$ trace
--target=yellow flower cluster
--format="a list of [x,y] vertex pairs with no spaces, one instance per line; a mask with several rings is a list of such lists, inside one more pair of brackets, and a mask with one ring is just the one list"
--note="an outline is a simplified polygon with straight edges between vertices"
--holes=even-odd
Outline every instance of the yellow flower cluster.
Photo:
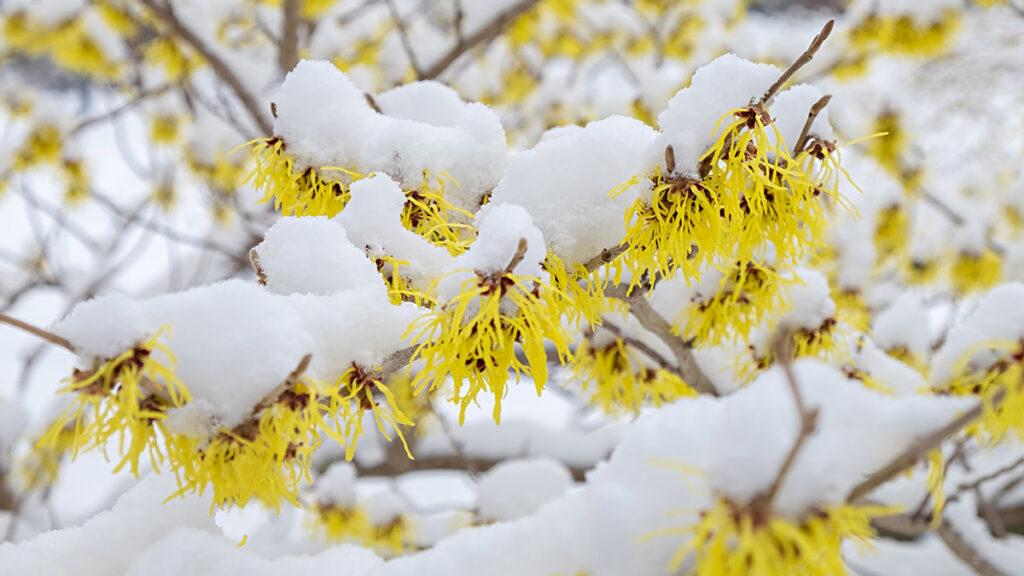
[[400,555],[411,548],[409,541],[411,526],[409,520],[401,514],[385,524],[375,525],[363,510],[356,506],[350,507],[329,503],[316,503],[312,508],[313,515],[309,524],[312,531],[321,534],[330,542],[353,542],[372,549],[381,554],[392,556]]
[[676,551],[670,562],[670,570],[674,572],[688,556],[694,556],[693,576],[787,576],[798,574],[805,576],[835,576],[847,573],[841,547],[845,539],[866,543],[875,534],[869,523],[873,518],[896,513],[892,508],[877,506],[832,505],[813,510],[798,521],[758,513],[720,498],[710,509],[702,512],[700,519],[692,526],[674,531],[689,535],[689,540]]
[[3,19],[3,37],[9,48],[36,56],[47,56],[58,66],[72,72],[88,75],[103,80],[118,79],[124,70],[121,64],[113,60],[103,50],[99,42],[92,37],[83,19],[78,17],[72,18],[53,26],[44,25],[23,12],[16,12]]
[[766,265],[748,261],[738,263],[728,271],[721,281],[718,291],[709,298],[698,298],[688,306],[682,318],[674,326],[684,338],[698,345],[717,345],[729,340],[744,340],[753,329],[762,323],[770,312],[782,309],[785,304],[781,286],[784,281],[776,272]]
[[[350,198],[349,185],[351,181],[362,179],[363,175],[339,168],[319,168],[309,167],[301,171],[296,171],[294,158],[286,151],[286,143],[282,138],[275,137],[252,141],[256,164],[246,179],[256,189],[263,192],[262,202],[273,200],[275,210],[286,216],[336,216],[344,207]],[[324,171],[335,171],[347,179],[328,179],[323,176]]]
[[[403,426],[415,426],[415,422],[400,409],[394,392],[384,382],[376,371],[368,371],[354,364],[351,368],[341,375],[335,385],[325,391],[322,401],[326,406],[325,416],[320,416],[319,426],[325,434],[345,446],[347,460],[351,460],[354,456],[358,440],[363,432],[362,423],[364,414],[368,411],[372,412],[379,431],[386,440],[392,440],[388,428],[395,432],[402,444],[408,457],[413,458],[401,428]],[[377,401],[378,397],[384,397],[384,405]]]
[[941,54],[948,50],[960,24],[960,18],[955,10],[947,10],[934,22],[918,22],[909,16],[896,16],[871,14],[850,31],[849,37],[851,45],[855,50],[865,54],[877,51],[900,55],[926,57]]
[[968,371],[967,362],[973,354],[966,355],[954,378],[947,387],[951,394],[975,396],[982,400],[984,407],[983,416],[966,430],[980,440],[994,444],[1013,434],[1019,439],[1024,439],[1024,342],[1009,343],[987,342],[983,347],[1002,352],[1004,357],[984,371]]
[[1002,279],[1002,257],[990,248],[985,248],[979,253],[961,251],[956,257],[950,269],[950,280],[956,294],[963,295],[986,290],[995,286]]
[[37,443],[44,449],[55,448],[64,442],[68,427],[74,430],[75,438],[72,453],[96,448],[105,449],[109,442],[116,437],[121,455],[114,472],[127,466],[136,475],[139,471],[139,462],[144,452],[149,455],[151,465],[157,467],[164,459],[157,437],[168,434],[163,424],[168,409],[183,406],[191,397],[169,366],[175,363],[173,352],[159,341],[161,330],[142,343],[88,370],[76,370],[61,392],[77,394],[75,400],[69,409],[56,420]]
[[[454,384],[453,402],[460,405],[460,424],[464,421],[467,408],[476,401],[480,392],[487,389],[494,397],[493,419],[500,424],[501,405],[510,370],[533,378],[539,395],[547,380],[547,359],[544,341],[550,341],[555,347],[563,364],[569,359],[568,335],[562,323],[559,305],[565,299],[556,296],[550,284],[542,283],[539,278],[520,276],[507,271],[467,279],[459,294],[420,318],[411,325],[409,331],[417,345],[415,357],[423,361],[423,366],[413,379],[417,391],[439,389],[450,375]],[[525,365],[516,355],[516,344],[520,345],[526,358]]]
[[698,394],[677,375],[665,369],[647,366],[639,357],[639,353],[632,351],[623,338],[615,338],[610,342],[597,347],[590,339],[584,339],[574,352],[571,366],[574,380],[589,397],[590,402],[610,414],[636,414],[646,405],[658,406],[683,397],[692,397]]
[[839,203],[838,174],[831,166],[834,161],[834,146],[822,144],[792,156],[763,104],[751,106],[727,113],[732,119],[719,134],[716,141],[701,159],[698,178],[680,176],[675,170],[674,152],[666,149],[666,167],[652,175],[653,188],[650,200],[638,199],[626,213],[628,248],[625,263],[632,273],[634,286],[655,275],[668,276],[680,269],[687,279],[698,278],[703,267],[719,265],[722,261],[744,263],[758,260],[768,242],[772,245],[779,262],[785,264],[797,261],[822,233],[825,223],[824,206],[819,196],[825,195]]
[[283,499],[298,507],[298,487],[310,479],[309,470],[312,454],[320,441],[316,428],[319,410],[314,389],[301,382],[292,385],[278,396],[273,403],[234,428],[220,430],[209,440],[171,434],[167,441],[168,458],[179,483],[179,490],[174,496],[192,492],[203,493],[208,486],[212,488],[212,507],[243,506],[254,499],[277,509]]
[[[127,351],[88,370],[77,370],[63,392],[76,394],[73,405],[52,423],[24,464],[23,471],[29,486],[40,487],[53,483],[63,454],[115,446],[120,458],[113,472],[126,468],[138,476],[142,457],[148,455],[150,466],[158,472],[165,464],[178,480],[178,491],[172,496],[212,490],[212,507],[243,506],[254,499],[276,508],[284,501],[298,506],[298,489],[310,479],[311,458],[323,434],[345,445],[347,457],[352,458],[361,429],[362,414],[371,410],[385,439],[391,440],[386,425],[395,431],[405,446],[401,427],[415,425],[398,406],[399,400],[377,374],[354,365],[332,387],[302,376],[309,361],[307,356],[289,378],[253,408],[251,413],[236,426],[219,428],[207,436],[194,436],[167,428],[167,411],[187,405],[192,397],[171,369],[175,362],[173,352],[160,341],[163,329]],[[411,410],[416,406],[403,396],[401,402]]]

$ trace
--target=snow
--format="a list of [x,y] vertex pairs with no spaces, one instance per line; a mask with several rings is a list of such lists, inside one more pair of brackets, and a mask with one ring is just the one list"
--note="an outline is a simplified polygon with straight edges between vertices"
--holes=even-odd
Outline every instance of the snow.
[[478,499],[477,508],[479,517],[486,521],[507,521],[533,513],[545,502],[562,495],[570,489],[573,483],[570,471],[560,462],[549,459],[522,459],[505,461],[488,471],[481,479],[478,486]]
[[194,530],[179,530],[160,541],[138,557],[124,574],[128,576],[173,576],[183,574],[202,574],[212,576],[233,576],[239,574],[255,576],[274,576],[282,574],[307,575],[326,573],[343,566],[346,575],[357,576],[370,576],[383,562],[371,551],[351,545],[341,545],[328,548],[318,554],[279,557],[271,559],[263,558],[220,537],[212,537],[206,533]]
[[261,267],[265,275],[267,288],[276,294],[312,294],[326,296],[346,289],[375,288],[384,291],[384,284],[374,265],[361,250],[350,242],[343,227],[325,217],[312,217],[294,218],[286,217],[278,219],[267,232],[263,240],[255,249]]
[[621,243],[626,231],[623,215],[643,187],[650,185],[644,178],[612,198],[609,193],[635,176],[642,176],[649,171],[646,154],[657,133],[637,120],[618,116],[590,123],[582,129],[564,128],[549,132],[543,141],[533,148],[516,154],[510,159],[507,169],[491,198],[493,204],[516,204],[525,208],[543,234],[552,252],[562,258],[568,267],[584,262],[595,256],[604,248],[611,248]]
[[483,105],[462,102],[450,89],[433,82],[411,84],[380,94],[375,99],[383,113],[373,111],[362,91],[356,88],[345,74],[328,62],[303,60],[286,77],[275,98],[278,114],[274,126],[276,134],[285,140],[288,152],[297,159],[298,167],[341,167],[365,174],[379,172],[387,173],[405,189],[418,189],[423,183],[425,173],[432,181],[447,180],[447,199],[465,210],[475,210],[482,196],[496,185],[506,162],[505,135],[497,116]]
[[485,275],[497,273],[506,269],[518,251],[521,241],[526,241],[526,250],[522,258],[511,271],[514,275],[540,277],[544,274],[541,266],[546,254],[544,237],[534,224],[530,214],[520,206],[508,204],[488,204],[478,214],[478,237],[469,250],[454,259],[439,285],[439,293],[446,298],[450,298],[462,291],[464,283],[478,273]]
[[917,358],[924,359],[930,354],[931,332],[927,329],[929,320],[928,311],[920,296],[911,293],[903,293],[890,306],[876,316],[873,325],[872,333],[876,343],[884,349],[888,350],[903,346]]
[[111,510],[100,513],[77,527],[43,533],[28,541],[15,545],[8,543],[0,544],[0,563],[9,573],[55,576],[109,576],[124,573],[134,558],[144,552],[148,547],[176,530],[189,529],[205,534],[215,530],[208,512],[209,504],[198,496],[188,496],[164,502],[167,494],[174,492],[174,479],[169,477],[148,476],[120,498]]
[[351,186],[351,199],[345,209],[334,219],[343,226],[354,244],[363,248],[370,257],[391,256],[407,263],[402,265],[401,273],[408,276],[414,287],[425,292],[433,280],[438,277],[451,262],[451,258],[443,248],[431,244],[421,236],[409,230],[402,225],[400,218],[406,199],[398,185],[387,175],[378,174],[358,181]]
[[997,346],[1017,343],[1024,335],[1024,307],[1019,306],[1024,298],[1024,284],[1009,283],[994,288],[982,297],[976,308],[961,322],[951,329],[944,344],[936,353],[933,363],[933,379],[938,384],[947,384],[963,369],[972,370],[986,368],[998,358]]
[[692,77],[690,85],[677,92],[668,103],[668,107],[657,116],[661,132],[648,153],[654,162],[662,162],[665,148],[671,144],[675,155],[676,171],[685,176],[696,176],[700,157],[714,142],[717,136],[716,127],[724,115],[733,109],[747,106],[757,100],[781,74],[781,70],[774,66],[749,62],[732,54],[726,54],[699,68]]

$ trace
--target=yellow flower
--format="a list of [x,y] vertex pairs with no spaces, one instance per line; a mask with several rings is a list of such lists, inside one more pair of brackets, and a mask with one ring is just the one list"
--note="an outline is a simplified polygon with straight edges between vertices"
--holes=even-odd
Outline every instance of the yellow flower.
[[244,506],[254,498],[277,510],[282,500],[298,506],[298,488],[310,479],[311,455],[321,440],[315,426],[320,422],[316,391],[305,382],[295,382],[264,408],[257,406],[258,412],[233,428],[219,430],[210,440],[182,435],[170,435],[167,440],[168,459],[177,478],[179,489],[172,497],[191,492],[203,493],[208,487],[212,489],[212,507]]
[[[333,387],[328,387],[322,390],[322,401],[326,406],[325,414],[318,414],[318,425],[324,433],[345,447],[346,460],[351,460],[354,456],[358,441],[363,432],[362,422],[364,414],[368,411],[372,412],[379,431],[387,441],[392,441],[388,428],[393,430],[402,444],[407,456],[413,460],[401,426],[415,426],[415,422],[408,417],[398,406],[398,402],[392,390],[384,383],[376,370],[367,370],[357,365],[353,364],[338,380]],[[384,403],[379,402],[379,398],[383,398]]]
[[150,118],[150,138],[155,144],[168,145],[175,143],[179,137],[180,131],[180,119],[176,116],[172,114],[156,114]]
[[473,214],[450,203],[445,197],[446,178],[432,178],[429,173],[424,172],[421,185],[415,190],[406,192],[406,200],[401,217],[402,224],[408,229],[420,235],[432,243],[446,248],[453,257],[464,252],[471,243],[475,232],[472,225],[465,223],[473,220]]
[[72,452],[74,456],[82,449],[105,448],[111,439],[117,438],[121,458],[114,469],[115,473],[128,465],[133,474],[138,475],[140,457],[147,452],[155,469],[164,461],[157,435],[168,436],[163,423],[168,409],[183,406],[190,398],[188,391],[173,373],[174,354],[159,340],[165,330],[161,329],[136,346],[87,370],[76,370],[61,392],[77,394],[71,408],[56,420],[37,443],[44,448],[54,448],[61,444],[67,427],[73,428],[75,438]]
[[699,345],[717,345],[729,340],[741,340],[749,336],[751,330],[762,323],[768,313],[781,309],[785,303],[780,284],[785,281],[772,268],[749,261],[732,266],[722,279],[718,291],[708,298],[695,297],[691,305],[687,306],[682,318],[674,326],[683,337]]
[[[255,166],[245,180],[253,185],[255,189],[264,192],[260,202],[274,201],[274,209],[286,216],[336,216],[344,207],[350,198],[349,183],[365,176],[342,168],[308,168],[296,173],[294,158],[286,151],[287,145],[281,137],[272,138],[256,140],[251,143],[255,152]],[[347,176],[348,180],[324,178],[322,171],[335,171]]]
[[309,525],[313,532],[321,534],[331,543],[354,542],[388,556],[395,556],[401,554],[409,549],[408,539],[411,528],[409,520],[404,516],[400,515],[381,525],[374,525],[364,511],[359,506],[344,506],[329,502],[318,502],[312,506],[313,515]]
[[61,165],[61,171],[66,184],[64,195],[64,202],[73,207],[80,205],[90,196],[90,182],[83,163],[78,160],[65,160]]
[[169,82],[175,82],[188,77],[204,63],[202,57],[183,47],[179,42],[167,37],[158,37],[151,41],[145,46],[143,54],[146,62],[150,65],[161,69]]
[[[563,363],[568,360],[568,336],[561,322],[559,306],[550,285],[544,285],[538,278],[521,276],[503,271],[490,275],[473,277],[465,281],[459,294],[440,307],[426,314],[411,325],[409,331],[417,345],[415,357],[425,363],[413,380],[418,391],[439,388],[450,375],[455,386],[452,401],[460,406],[460,424],[464,421],[466,410],[482,390],[489,390],[494,396],[493,416],[496,423],[500,423],[501,403],[511,368],[517,376],[524,373],[533,378],[538,394],[542,392],[547,379],[547,358],[544,345],[546,340],[553,343]],[[521,346],[527,360],[525,364],[516,357],[516,344]]]
[[596,405],[609,414],[637,414],[644,405],[658,406],[679,398],[697,396],[696,392],[677,375],[663,368],[652,367],[640,358],[640,352],[632,350],[622,338],[616,337],[610,342],[597,346],[588,338],[583,340],[574,352],[571,367],[574,380],[589,397],[589,402]]
[[612,309],[613,301],[604,296],[609,280],[619,282],[622,270],[621,259],[617,258],[592,271],[588,271],[583,264],[578,264],[570,272],[560,257],[553,253],[548,253],[542,266],[548,274],[555,305],[566,320],[575,324],[582,320],[593,325],[599,323],[601,314]]
[[687,557],[693,555],[695,564],[691,573],[695,576],[834,576],[847,573],[841,544],[848,539],[867,544],[874,535],[870,522],[873,518],[895,513],[894,508],[877,506],[829,505],[814,509],[797,521],[753,511],[750,507],[742,507],[720,498],[710,509],[702,512],[699,520],[692,526],[672,531],[689,535],[689,540],[676,551],[670,562],[670,571],[675,572]]
[[953,263],[950,271],[951,281],[955,292],[959,295],[963,295],[992,288],[999,282],[1002,276],[1002,259],[998,253],[986,247],[979,253],[961,251]]
[[886,263],[900,258],[905,252],[908,246],[909,230],[910,225],[908,213],[900,205],[891,205],[878,212],[874,240],[878,257],[877,267],[881,267]]
[[823,195],[839,202],[837,161],[832,144],[823,143],[793,157],[763,104],[732,110],[722,118],[733,118],[720,132],[715,143],[701,156],[697,178],[677,175],[672,147],[666,150],[666,170],[659,169],[652,176],[653,188],[650,199],[638,199],[626,214],[627,265],[632,273],[634,286],[655,273],[667,277],[680,268],[687,279],[698,278],[702,268],[720,261],[752,261],[770,242],[781,264],[795,263],[821,237],[825,224],[824,208],[819,197]]
[[56,164],[60,158],[62,147],[62,134],[56,126],[48,123],[42,123],[34,126],[17,151],[13,160],[13,165],[16,170],[23,170],[43,164]]
[[966,354],[956,372],[957,376],[949,383],[948,390],[951,394],[976,396],[984,403],[983,415],[979,420],[967,428],[967,433],[981,440],[995,445],[1012,433],[1019,439],[1024,439],[1024,343],[986,342],[978,346],[978,350],[986,348],[1003,352],[1005,357],[984,371],[972,372],[967,370],[967,364],[973,354]]

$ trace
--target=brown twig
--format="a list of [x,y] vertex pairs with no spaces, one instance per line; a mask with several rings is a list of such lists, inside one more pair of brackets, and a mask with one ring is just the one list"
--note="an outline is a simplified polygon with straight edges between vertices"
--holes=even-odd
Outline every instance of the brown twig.
[[827,106],[831,99],[832,95],[824,95],[817,101],[811,107],[804,125],[798,138],[794,146],[794,155],[799,154],[805,147],[810,136],[810,130],[817,117],[823,109]]
[[424,74],[412,46],[405,20],[401,15],[393,0],[385,0],[385,3],[390,13],[393,22],[398,32],[399,39],[417,79],[421,80],[424,79]]
[[[864,497],[878,487],[916,463],[924,454],[937,447],[946,439],[960,431],[982,415],[985,406],[984,402],[979,401],[975,406],[944,426],[914,442],[906,449],[887,464],[870,475],[852,489],[847,500],[854,502]],[[993,407],[1000,405],[1005,394],[999,392],[993,400]]]
[[602,322],[601,327],[607,330],[625,343],[637,349],[663,368],[670,371],[675,371],[676,367],[666,358],[644,342],[638,339],[626,335],[621,328],[605,320]]
[[257,278],[259,284],[265,286],[267,283],[267,276],[260,262],[258,253],[255,247],[250,249],[248,255],[250,264]]
[[506,26],[519,16],[535,6],[539,0],[521,0],[521,1],[500,13],[488,24],[459,42],[454,48],[424,71],[420,78],[425,79],[433,79],[438,77],[448,69],[457,59],[470,50],[478,46],[486,44],[500,35]]
[[794,74],[802,67],[812,60],[814,56],[827,39],[834,27],[835,21],[831,18],[823,27],[819,33],[814,37],[809,46],[780,76],[768,89],[762,96],[759,101],[760,105],[768,103],[789,79]]
[[73,353],[76,352],[74,345],[66,339],[46,330],[3,313],[0,313],[0,323],[5,323],[26,332],[34,335],[50,343],[63,348]]
[[164,85],[157,88],[140,92],[118,106],[106,112],[86,119],[80,122],[70,130],[69,135],[75,135],[93,125],[110,120],[131,109],[146,99],[160,95],[166,92],[171,86]]
[[293,69],[298,61],[298,47],[299,37],[298,33],[300,20],[300,9],[299,0],[282,0],[282,26],[278,54],[278,63],[280,72],[284,74]]
[[750,505],[759,507],[765,511],[770,511],[775,500],[806,442],[816,430],[819,412],[817,408],[809,409],[806,405],[792,365],[792,333],[784,329],[776,336],[773,346],[776,358],[783,371],[787,383],[789,387],[799,420],[799,428],[795,439],[768,489],[763,493],[754,498]]
[[200,37],[180,21],[168,3],[164,5],[155,0],[137,0],[148,8],[167,26],[194,50],[204,58],[214,72],[232,91],[247,111],[253,121],[263,133],[268,135],[272,133],[273,129],[257,100],[244,86],[239,78],[229,66],[208,47]]
[[1006,574],[988,561],[947,522],[943,522],[936,530],[937,535],[956,556],[975,571],[979,576],[1002,576]]
[[615,258],[624,252],[628,249],[628,243],[623,243],[608,249],[603,249],[600,254],[586,261],[584,264],[585,269],[590,272],[605,264],[612,262]]
[[700,393],[718,397],[717,389],[704,372],[698,366],[691,347],[681,338],[674,333],[671,326],[651,305],[644,296],[645,291],[638,289],[630,292],[628,287],[620,284],[608,285],[605,292],[607,296],[621,300],[627,304],[631,313],[635,316],[643,327],[657,336],[669,346],[676,358],[676,370],[687,384]]
[[516,250],[507,266],[504,269],[505,273],[511,274],[524,258],[528,248],[528,244],[526,238],[520,238]]

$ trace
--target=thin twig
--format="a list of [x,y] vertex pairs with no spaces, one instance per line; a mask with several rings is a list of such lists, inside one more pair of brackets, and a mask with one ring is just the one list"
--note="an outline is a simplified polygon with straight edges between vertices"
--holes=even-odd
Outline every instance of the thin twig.
[[608,249],[603,249],[600,254],[586,261],[584,264],[585,269],[590,272],[605,264],[612,262],[617,257],[628,249],[628,243],[623,243]]
[[169,5],[162,5],[156,0],[137,0],[149,9],[185,42],[205,59],[217,76],[225,82],[241,103],[261,131],[268,135],[273,132],[273,128],[255,97],[249,93],[239,78],[229,66],[208,47],[200,37],[180,21]]
[[817,101],[811,107],[804,125],[794,147],[794,155],[798,154],[803,151],[810,136],[810,130],[820,112],[827,106],[831,99],[832,95],[824,95]]
[[1002,576],[1006,574],[988,561],[947,522],[943,522],[936,530],[937,535],[956,556],[975,571],[980,576]]
[[521,1],[497,15],[491,22],[472,34],[466,37],[451,50],[423,72],[421,79],[432,79],[436,78],[446,71],[458,58],[470,50],[481,45],[485,45],[500,35],[508,24],[537,4],[539,0],[521,0]]
[[68,340],[51,332],[3,313],[0,313],[0,323],[5,323],[26,332],[34,335],[54,345],[64,348],[73,353],[76,351],[74,345]]
[[390,13],[393,22],[398,32],[399,39],[417,79],[424,79],[424,74],[412,46],[405,20],[399,12],[393,0],[385,0],[385,3]]
[[[887,464],[866,478],[852,489],[847,500],[854,502],[864,497],[878,487],[916,463],[923,455],[937,447],[949,437],[960,431],[982,415],[985,407],[985,402],[979,401],[972,408],[944,426],[916,441]],[[1005,395],[1002,391],[997,394],[992,403],[993,407],[999,407]]]
[[282,0],[282,25],[278,56],[279,71],[284,74],[293,69],[298,61],[298,47],[299,37],[298,33],[300,20],[300,9],[299,0]]
[[759,103],[764,104],[768,103],[782,87],[790,77],[811,60],[826,40],[834,27],[835,19],[830,19],[823,27],[819,33],[814,37],[809,46],[782,74],[768,89],[762,96]]
[[663,368],[670,371],[675,371],[676,367],[666,358],[644,342],[636,338],[631,337],[625,334],[621,328],[605,320],[604,320],[600,326],[610,332],[625,343],[637,349]]
[[607,286],[605,295],[621,300],[627,304],[631,313],[635,316],[642,326],[666,343],[676,357],[676,370],[687,384],[703,395],[719,396],[717,390],[712,382],[697,364],[692,348],[681,338],[674,333],[671,326],[651,305],[644,296],[645,291],[638,289],[630,292],[628,287],[620,284]]
[[526,238],[520,238],[516,250],[507,266],[504,269],[505,273],[511,274],[524,258],[528,248],[528,244]]
[[762,494],[756,497],[751,504],[755,506],[760,506],[762,510],[770,511],[775,500],[806,442],[816,430],[819,412],[817,408],[809,409],[806,405],[792,365],[791,332],[784,330],[775,336],[774,348],[776,360],[782,368],[787,383],[789,387],[799,420],[799,428],[795,439],[768,489]]

